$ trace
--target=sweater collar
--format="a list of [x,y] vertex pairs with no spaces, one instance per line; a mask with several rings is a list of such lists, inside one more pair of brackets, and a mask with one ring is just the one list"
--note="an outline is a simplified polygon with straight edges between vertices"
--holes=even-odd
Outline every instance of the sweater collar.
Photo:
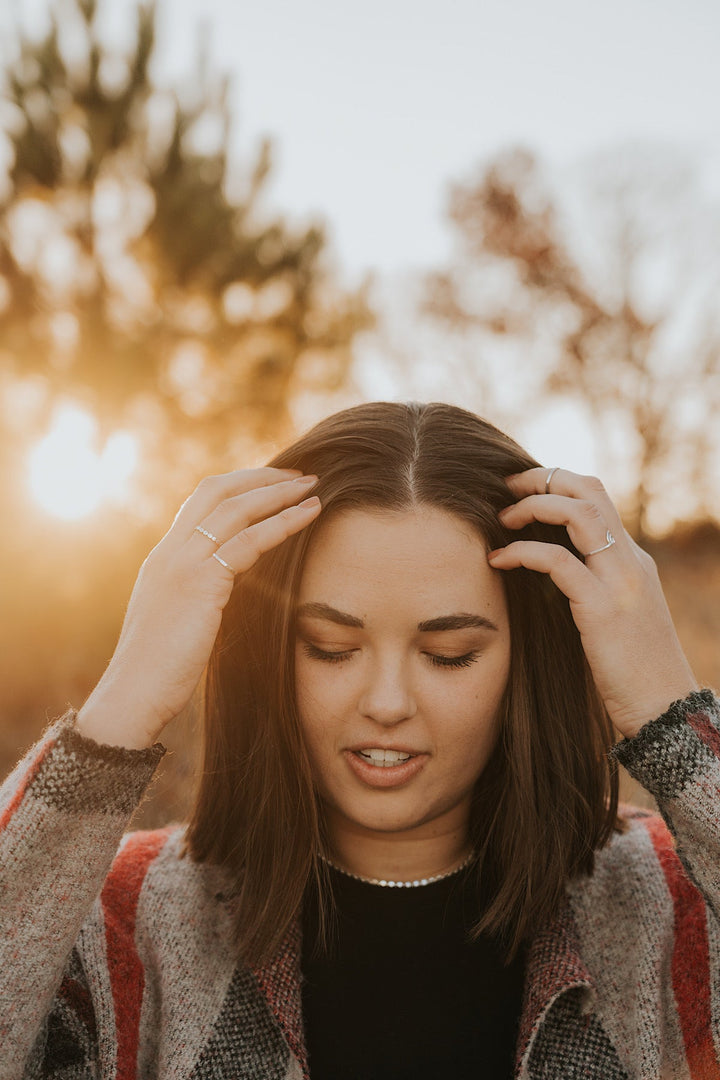
[[520,1077],[527,1065],[535,1038],[550,1008],[561,995],[572,989],[584,990],[581,1012],[590,1012],[595,996],[594,981],[582,958],[577,927],[567,896],[557,916],[540,929],[530,944],[528,952],[523,1004],[519,1027],[516,1064],[516,1076]]
[[279,1025],[290,1049],[300,1064],[305,1080],[309,1078],[307,1054],[303,1032],[300,959],[301,955],[301,928],[299,918],[291,926],[275,956],[263,966],[252,968],[260,989]]

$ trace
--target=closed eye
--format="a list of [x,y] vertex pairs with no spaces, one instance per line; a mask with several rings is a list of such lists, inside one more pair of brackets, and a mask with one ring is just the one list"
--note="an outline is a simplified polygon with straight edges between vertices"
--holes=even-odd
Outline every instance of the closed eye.
[[[470,666],[477,658],[479,654],[476,650],[459,656],[444,656],[428,653],[424,654],[434,666],[444,668],[462,668]],[[310,658],[331,663],[338,663],[348,660],[356,650],[332,651],[324,650],[309,642],[305,642],[303,646],[305,654]]]
[[470,652],[464,655],[453,657],[441,656],[427,653],[425,654],[435,666],[443,667],[456,668],[468,667],[476,660],[479,654],[476,652]]
[[323,650],[309,642],[305,642],[303,647],[306,655],[312,659],[322,660],[327,662],[334,663],[340,662],[349,658],[354,650],[349,650],[334,652]]

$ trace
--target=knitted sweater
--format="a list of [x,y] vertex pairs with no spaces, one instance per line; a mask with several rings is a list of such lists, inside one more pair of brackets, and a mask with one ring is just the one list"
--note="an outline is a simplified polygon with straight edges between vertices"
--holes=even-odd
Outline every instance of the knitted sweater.
[[[177,828],[131,833],[118,847],[128,822],[163,752],[161,747],[138,751],[101,746],[75,732],[70,715],[57,722],[12,773],[0,795],[0,1080],[49,1078],[72,1080],[300,1080],[308,1075],[300,1009],[299,930],[293,927],[275,959],[258,971],[236,965],[231,944],[231,914],[222,870],[178,857],[183,832]],[[720,703],[706,690],[680,702],[612,751],[657,800],[663,817],[628,808],[629,829],[598,852],[595,874],[571,881],[561,914],[538,933],[529,948],[515,1075],[522,1080],[720,1078],[720,766]]]

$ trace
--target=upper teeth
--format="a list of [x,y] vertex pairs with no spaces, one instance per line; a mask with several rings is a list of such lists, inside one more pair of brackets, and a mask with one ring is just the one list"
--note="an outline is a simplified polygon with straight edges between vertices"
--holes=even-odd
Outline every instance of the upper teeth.
[[371,761],[373,765],[380,766],[390,766],[408,760],[411,756],[410,754],[393,750],[375,749],[360,750],[360,754],[367,760]]

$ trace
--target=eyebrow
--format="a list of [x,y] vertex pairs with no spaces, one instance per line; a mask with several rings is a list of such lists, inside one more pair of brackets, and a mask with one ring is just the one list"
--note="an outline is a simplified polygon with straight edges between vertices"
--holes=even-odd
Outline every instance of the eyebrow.
[[[434,632],[473,628],[487,629],[497,631],[498,627],[490,620],[480,615],[465,613],[457,613],[436,617],[419,623],[416,628],[421,632]],[[363,629],[364,621],[356,616],[340,611],[327,604],[318,602],[311,602],[301,605],[297,610],[297,617],[311,617],[323,619],[339,625]]]

